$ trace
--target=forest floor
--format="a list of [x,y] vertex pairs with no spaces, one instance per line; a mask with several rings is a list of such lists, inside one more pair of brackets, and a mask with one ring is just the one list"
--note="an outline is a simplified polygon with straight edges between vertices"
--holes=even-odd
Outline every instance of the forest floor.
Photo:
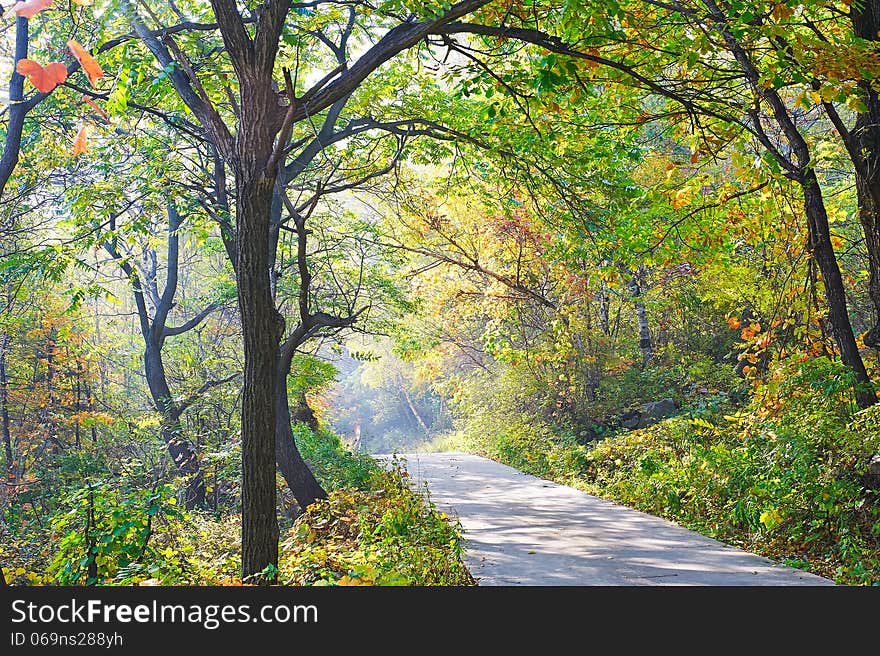
[[462,453],[403,454],[412,483],[419,487],[427,483],[431,498],[440,510],[458,518],[464,530],[467,565],[480,585],[663,585],[756,586],[833,585],[831,581],[726,545],[657,517],[626,508],[575,489],[523,473],[486,458]]

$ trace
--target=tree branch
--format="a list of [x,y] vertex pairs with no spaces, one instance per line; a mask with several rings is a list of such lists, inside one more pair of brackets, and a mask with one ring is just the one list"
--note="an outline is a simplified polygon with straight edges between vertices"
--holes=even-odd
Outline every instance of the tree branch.
[[212,303],[205,307],[196,315],[181,325],[176,327],[165,327],[163,331],[163,338],[182,334],[189,331],[197,326],[212,313],[220,307],[220,303]]
[[177,417],[181,416],[185,410],[198,400],[206,391],[213,388],[224,384],[231,381],[240,376],[239,371],[224,378],[217,380],[209,380],[204,383],[195,391],[182,400],[177,406]]

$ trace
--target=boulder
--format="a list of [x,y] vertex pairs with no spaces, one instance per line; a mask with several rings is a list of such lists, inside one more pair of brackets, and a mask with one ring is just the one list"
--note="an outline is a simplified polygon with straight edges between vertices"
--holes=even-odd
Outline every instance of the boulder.
[[631,410],[626,412],[621,415],[621,424],[626,428],[633,430],[647,427],[657,423],[661,420],[675,414],[677,410],[677,406],[672,398],[665,398],[661,400],[642,404],[638,410]]
[[677,410],[676,404],[672,398],[665,398],[661,400],[647,403],[642,406],[641,427],[649,426],[675,414]]
[[632,430],[638,428],[641,421],[642,414],[641,410],[629,410],[621,415],[621,423],[624,427]]
[[868,470],[865,481],[868,488],[874,490],[880,490],[880,455],[873,455],[869,461]]

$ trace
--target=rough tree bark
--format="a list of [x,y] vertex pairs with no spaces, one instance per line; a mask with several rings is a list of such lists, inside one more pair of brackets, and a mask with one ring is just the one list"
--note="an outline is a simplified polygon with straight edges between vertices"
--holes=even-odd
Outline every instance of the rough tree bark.
[[[858,114],[853,128],[849,134],[841,132],[843,139],[852,141],[847,146],[854,164],[859,215],[864,234],[868,258],[869,281],[868,294],[873,306],[874,324],[865,334],[864,343],[872,348],[880,349],[880,95],[870,79],[863,79],[858,82],[859,91],[867,111]],[[864,0],[850,4],[850,20],[856,37],[877,43],[880,39],[880,0]]]
[[852,370],[855,378],[855,399],[859,408],[866,408],[876,403],[877,399],[858,348],[847,310],[845,289],[831,240],[829,224],[820,186],[813,169],[808,169],[804,174],[802,185],[805,211],[809,225],[810,249],[822,275],[825,288],[829,322],[832,328],[833,336],[841,355],[841,361]]
[[276,517],[275,446],[277,395],[278,350],[285,323],[275,306],[271,293],[268,271],[269,216],[274,178],[268,176],[261,170],[269,154],[264,152],[249,171],[236,170],[236,181],[238,193],[237,212],[237,287],[245,360],[242,398],[242,577],[259,575],[268,565],[277,566],[278,550],[278,529]]

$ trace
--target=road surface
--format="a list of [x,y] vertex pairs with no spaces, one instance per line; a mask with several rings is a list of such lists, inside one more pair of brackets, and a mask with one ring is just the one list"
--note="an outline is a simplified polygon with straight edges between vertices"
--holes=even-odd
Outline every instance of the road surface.
[[426,481],[432,498],[440,510],[459,518],[465,533],[466,562],[480,585],[605,585],[800,586],[833,585],[831,581],[723,544],[664,520],[519,471],[485,458],[461,453],[403,454],[413,484],[420,486]]

